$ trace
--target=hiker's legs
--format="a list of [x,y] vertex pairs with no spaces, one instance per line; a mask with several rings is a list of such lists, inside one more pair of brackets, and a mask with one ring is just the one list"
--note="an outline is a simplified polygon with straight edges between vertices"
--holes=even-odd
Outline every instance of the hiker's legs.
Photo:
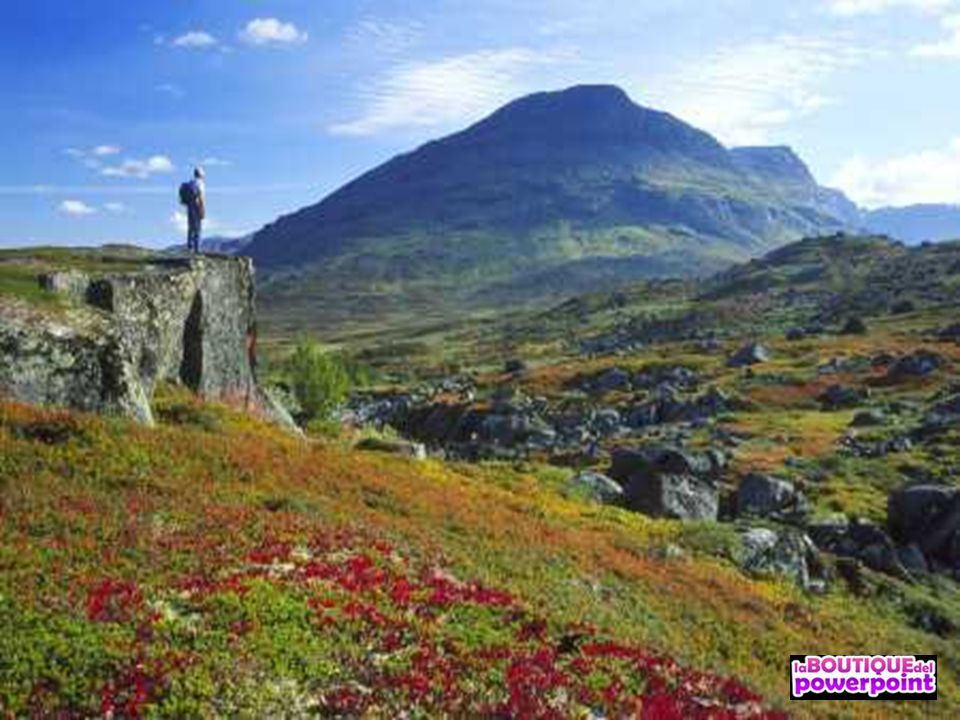
[[188,235],[187,242],[189,252],[199,253],[200,248],[201,230],[201,221],[197,212],[191,209],[188,212]]

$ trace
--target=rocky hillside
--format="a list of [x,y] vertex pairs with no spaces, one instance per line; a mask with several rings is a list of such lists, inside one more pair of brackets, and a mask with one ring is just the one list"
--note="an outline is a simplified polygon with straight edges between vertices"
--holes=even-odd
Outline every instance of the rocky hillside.
[[0,260],[0,275],[8,281],[0,294],[0,395],[30,403],[95,412],[120,413],[148,424],[154,422],[149,400],[159,382],[179,382],[205,398],[225,400],[258,412],[278,412],[257,386],[255,371],[256,336],[253,269],[250,259],[229,257],[167,258],[129,251],[124,257],[93,251],[24,251],[5,252]]
[[402,312],[436,313],[434,298],[442,292],[446,312],[561,296],[645,276],[705,274],[797,238],[849,227],[857,209],[839,193],[821,188],[800,159],[789,148],[747,148],[730,151],[709,135],[668,114],[637,105],[620,89],[608,86],[585,86],[518,99],[471,127],[396,158],[354,180],[315,205],[283,217],[256,233],[246,252],[275,274],[265,289],[265,308],[272,321],[307,318],[320,328],[341,330],[355,321],[393,320]]

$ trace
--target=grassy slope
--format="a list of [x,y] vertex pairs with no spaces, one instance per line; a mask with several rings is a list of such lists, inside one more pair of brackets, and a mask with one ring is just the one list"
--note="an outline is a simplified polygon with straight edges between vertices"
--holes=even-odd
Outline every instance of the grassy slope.
[[[234,695],[233,702],[265,708],[271,691],[263,676],[333,680],[347,667],[356,639],[338,635],[318,645],[289,614],[302,612],[303,596],[256,586],[252,595],[221,594],[213,604],[173,612],[184,596],[173,591],[179,579],[207,571],[221,578],[253,549],[283,540],[303,544],[310,535],[347,525],[391,541],[418,562],[439,562],[455,575],[505,589],[548,618],[552,628],[563,622],[590,622],[620,641],[641,643],[693,667],[735,675],[776,703],[784,703],[787,655],[808,652],[937,652],[943,664],[938,709],[946,717],[960,712],[960,693],[952,670],[960,661],[955,639],[943,639],[909,627],[903,606],[930,594],[878,578],[880,593],[856,599],[838,584],[825,597],[808,597],[784,582],[748,580],[716,554],[733,542],[728,528],[661,521],[584,503],[564,492],[555,472],[530,466],[420,464],[294,440],[216,407],[173,396],[160,403],[168,423],[152,431],[117,421],[3,406],[0,422],[0,598],[5,670],[0,675],[0,707],[20,707],[37,678],[58,678],[70,692],[55,689],[39,700],[50,704],[65,695],[88,704],[101,683],[123,665],[137,629],[123,607],[133,591],[165,617],[150,632],[161,633],[160,646],[199,651],[207,661],[168,670],[180,708],[212,708],[210,695]],[[927,717],[926,706],[853,703],[830,706],[838,715]],[[117,582],[107,605],[111,622],[97,621],[89,603],[107,580]],[[483,622],[452,618],[443,632],[482,633]],[[222,628],[245,618],[260,630],[232,641]],[[797,713],[817,712],[813,704],[788,708]]]

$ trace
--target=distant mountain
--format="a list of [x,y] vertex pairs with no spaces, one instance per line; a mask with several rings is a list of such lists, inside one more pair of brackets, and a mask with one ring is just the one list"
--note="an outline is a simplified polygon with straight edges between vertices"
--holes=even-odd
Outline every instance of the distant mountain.
[[277,280],[264,288],[265,311],[312,313],[328,326],[365,317],[382,321],[395,314],[436,309],[437,302],[474,309],[527,300],[542,300],[653,275],[702,275],[799,238],[853,227],[857,209],[840,193],[821,188],[801,160],[789,148],[726,148],[708,134],[666,113],[635,105],[621,89],[610,86],[578,86],[564,91],[536,94],[514,101],[468,129],[399,156],[352,181],[317,204],[283,217],[256,233],[246,251]]
[[[203,238],[201,242],[201,248],[203,252],[231,255],[241,254],[249,244],[252,239],[252,234],[239,237],[230,237],[212,236],[208,238]],[[185,249],[185,243],[180,243],[164,248],[169,251],[181,251]]]
[[930,204],[921,204],[903,207],[889,207],[871,211],[863,211],[863,224],[869,231],[884,234],[910,244],[917,244],[928,241],[933,242],[960,239],[960,205]]
[[204,251],[209,252],[234,255],[242,253],[252,240],[252,234],[239,237],[212,237],[202,239],[201,246]]

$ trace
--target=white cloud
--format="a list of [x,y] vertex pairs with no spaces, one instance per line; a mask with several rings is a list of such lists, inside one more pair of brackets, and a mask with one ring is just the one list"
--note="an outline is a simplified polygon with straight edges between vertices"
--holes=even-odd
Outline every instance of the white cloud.
[[292,23],[285,23],[275,18],[257,18],[247,23],[246,27],[240,32],[240,39],[244,42],[254,45],[262,46],[271,45],[286,45],[304,43],[308,38],[307,33],[300,30]]
[[94,208],[82,201],[78,200],[64,200],[58,207],[59,211],[64,214],[77,217],[91,215],[97,213]]
[[155,155],[143,160],[128,158],[119,165],[105,166],[100,169],[101,174],[108,177],[116,177],[146,179],[155,174],[165,174],[173,172],[175,168],[171,160],[166,155]]
[[175,210],[169,219],[169,221],[180,233],[185,234],[188,229],[188,220],[186,215],[183,211]]
[[218,44],[217,38],[205,31],[199,30],[194,30],[183,34],[170,41],[173,46],[185,48],[195,48],[200,49],[213,47]]
[[896,9],[906,9],[915,10],[926,13],[940,13],[955,5],[956,0],[826,0],[825,5],[832,14],[848,17],[881,13]]
[[960,59],[960,14],[944,16],[941,20],[941,26],[947,33],[947,37],[941,41],[916,45],[911,51],[912,56],[926,58]]
[[110,156],[118,154],[121,152],[121,148],[115,145],[100,145],[92,149],[91,153],[95,156],[100,157]]
[[528,90],[528,83],[523,83],[523,76],[535,67],[552,64],[562,59],[558,54],[521,47],[496,50],[485,50],[444,58],[436,61],[405,63],[361,87],[359,93],[365,107],[359,118],[328,127],[333,134],[365,136],[396,128],[439,126],[460,124],[477,118]]
[[657,78],[650,78],[643,84],[644,96],[687,121],[714,134],[724,142],[732,145],[768,143],[774,131],[838,101],[822,91],[826,83],[835,74],[861,63],[873,54],[852,46],[847,39],[812,38],[792,36],[782,36],[774,39],[726,47],[683,63],[675,70]]
[[122,214],[127,212],[128,208],[124,203],[120,202],[107,202],[103,206],[106,211],[115,214]]
[[871,161],[859,156],[851,157],[831,179],[830,185],[840,188],[852,199],[865,207],[872,208],[889,205],[898,206],[922,203],[957,203],[960,198],[960,136],[950,142],[946,148],[922,151],[897,157]]

